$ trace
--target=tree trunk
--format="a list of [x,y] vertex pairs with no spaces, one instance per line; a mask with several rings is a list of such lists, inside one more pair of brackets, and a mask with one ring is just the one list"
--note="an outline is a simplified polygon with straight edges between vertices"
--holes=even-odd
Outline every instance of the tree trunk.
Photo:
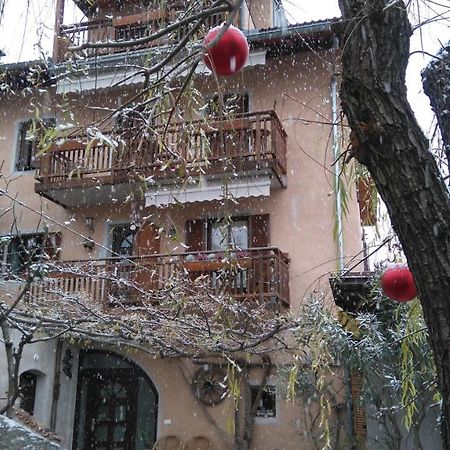
[[389,2],[385,0],[339,0],[345,26],[345,37],[342,43],[342,64],[343,68],[341,92],[342,107],[357,140],[353,147],[354,156],[367,167],[386,205],[394,228],[402,244],[409,266],[413,273],[422,305],[436,364],[438,386],[442,395],[442,434],[445,448],[449,450],[450,420],[450,357],[449,353],[450,335],[450,238],[449,234],[450,216],[448,193],[432,154],[428,150],[428,143],[417,123],[406,97],[405,71],[408,60],[411,29],[403,1]]
[[11,331],[7,322],[6,319],[1,319],[0,322],[6,357],[8,380],[8,386],[6,402],[7,403],[0,408],[0,414],[6,413],[8,417],[12,417],[12,408],[19,394],[18,389],[18,380],[16,376],[16,369],[13,343],[11,337]]
[[429,98],[433,110],[436,116],[441,133],[448,165],[450,166],[450,52],[450,41],[445,48],[439,53],[438,58],[429,64],[422,74],[422,79],[424,91]]

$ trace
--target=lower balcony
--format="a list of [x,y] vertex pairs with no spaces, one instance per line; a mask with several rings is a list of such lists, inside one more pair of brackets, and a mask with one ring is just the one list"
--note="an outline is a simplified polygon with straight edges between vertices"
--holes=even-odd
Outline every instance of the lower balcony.
[[[155,127],[151,136],[144,137],[124,138],[118,148],[113,148],[104,141],[81,138],[64,141],[61,145],[54,144],[50,150],[39,158],[35,189],[37,193],[66,207],[90,206],[124,200],[130,193],[133,186],[144,178],[154,183],[148,187],[150,194],[157,194],[156,190],[173,193],[175,189],[181,198],[183,187],[206,181],[220,186],[225,172],[239,181],[251,180],[251,185],[257,178],[266,184],[266,194],[273,188],[285,187],[287,182],[286,155],[287,136],[275,111],[264,111],[237,115],[233,119],[216,122],[197,121],[192,123],[187,131],[185,126],[175,124],[168,127]],[[198,189],[206,191],[205,187],[199,185]]]
[[80,261],[67,261],[60,264],[41,281],[34,282],[30,292],[31,298],[45,298],[57,300],[65,295],[80,295],[105,306],[128,305],[138,305],[145,301],[157,302],[158,293],[179,283],[189,284],[189,289],[206,289],[208,293],[227,293],[237,300],[257,302],[259,304],[266,302],[283,307],[289,307],[289,286],[288,257],[278,249],[272,248],[254,248],[225,254],[209,251],[184,254],[160,255]]

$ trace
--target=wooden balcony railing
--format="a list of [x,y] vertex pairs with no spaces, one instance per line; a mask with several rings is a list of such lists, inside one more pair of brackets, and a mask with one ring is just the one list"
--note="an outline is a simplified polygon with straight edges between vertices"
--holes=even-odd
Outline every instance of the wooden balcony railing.
[[[57,47],[54,53],[58,63],[73,57],[82,58],[120,53],[129,50],[133,51],[160,45],[176,43],[184,37],[189,29],[181,27],[169,35],[159,39],[143,44],[138,44],[131,46],[120,46],[120,42],[130,41],[146,37],[163,28],[176,19],[176,11],[173,7],[151,10],[139,14],[94,20],[68,25],[61,25],[58,38],[55,43]],[[87,43],[103,43],[115,41],[118,46],[110,47],[102,47],[93,49],[75,50],[69,50],[73,47],[78,47]],[[215,14],[207,19],[204,26],[206,30],[223,22],[226,17],[222,14]],[[203,37],[199,34],[199,38]]]
[[180,176],[182,172],[191,175],[220,173],[226,170],[236,172],[266,169],[272,170],[283,186],[286,173],[286,134],[274,110],[242,114],[231,120],[208,123],[201,121],[195,122],[188,128],[177,125],[170,126],[166,131],[163,126],[155,128],[153,135],[144,139],[134,138],[114,149],[103,141],[89,142],[85,139],[67,141],[60,146],[55,145],[45,154],[40,157],[36,177],[42,184],[36,189],[41,193],[47,188],[69,188],[86,185],[94,179],[96,183],[103,179],[105,184],[115,184],[128,180],[131,171],[138,171],[141,175],[167,178]]
[[87,297],[95,302],[110,306],[117,304],[139,304],[145,299],[153,302],[159,291],[179,283],[186,283],[202,276],[202,286],[209,292],[225,292],[237,299],[259,301],[274,301],[282,305],[289,305],[289,286],[288,257],[277,248],[253,248],[243,251],[220,254],[212,252],[196,252],[187,254],[157,255],[138,257],[130,257],[125,259],[113,258],[87,261],[62,262],[41,281],[37,281],[32,284],[30,294],[31,298],[45,297],[56,301],[63,295],[73,295]]

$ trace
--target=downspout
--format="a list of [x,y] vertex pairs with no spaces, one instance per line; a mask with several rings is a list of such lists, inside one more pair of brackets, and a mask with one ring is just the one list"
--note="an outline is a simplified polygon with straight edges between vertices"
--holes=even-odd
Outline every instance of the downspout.
[[[338,270],[341,271],[344,269],[344,242],[343,238],[342,211],[342,202],[340,192],[339,176],[341,171],[340,154],[340,148],[338,124],[338,113],[337,90],[337,83],[336,72],[334,69],[331,78],[331,95],[332,117],[332,146],[333,160],[336,161],[334,165],[334,183],[336,215],[336,232],[338,266]],[[336,36],[333,41],[333,49],[337,52],[339,42]]]
[[[337,244],[338,268],[339,272],[342,272],[344,268],[344,248],[343,225],[342,217],[343,213],[342,208],[342,202],[340,192],[339,178],[341,171],[341,163],[339,158],[341,153],[339,137],[338,120],[337,82],[336,71],[335,65],[331,79],[331,95],[332,117],[332,144],[333,160],[336,161],[334,165],[334,185],[336,206]],[[351,390],[351,378],[349,368],[344,362],[343,366],[344,376],[344,381],[346,396],[346,404],[347,408],[346,419],[346,426],[348,435],[352,444],[352,449],[354,449],[353,414],[353,400]],[[339,39],[334,36],[333,43],[333,47],[336,56],[339,46]]]

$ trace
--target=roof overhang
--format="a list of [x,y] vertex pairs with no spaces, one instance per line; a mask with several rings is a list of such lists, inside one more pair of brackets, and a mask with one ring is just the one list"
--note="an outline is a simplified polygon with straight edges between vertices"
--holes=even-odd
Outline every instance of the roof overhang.
[[266,48],[270,55],[289,53],[295,53],[301,51],[321,50],[333,47],[335,38],[338,38],[342,33],[342,20],[338,18],[324,20],[305,23],[294,24],[284,27],[280,27],[257,30],[249,30],[246,34],[251,48]]
[[0,65],[0,73],[2,76],[0,87],[0,92],[4,90],[4,86],[14,90],[19,90],[27,88],[40,87],[44,87],[49,85],[52,83],[51,72],[45,61],[26,61],[28,62],[23,62],[3,64]]

